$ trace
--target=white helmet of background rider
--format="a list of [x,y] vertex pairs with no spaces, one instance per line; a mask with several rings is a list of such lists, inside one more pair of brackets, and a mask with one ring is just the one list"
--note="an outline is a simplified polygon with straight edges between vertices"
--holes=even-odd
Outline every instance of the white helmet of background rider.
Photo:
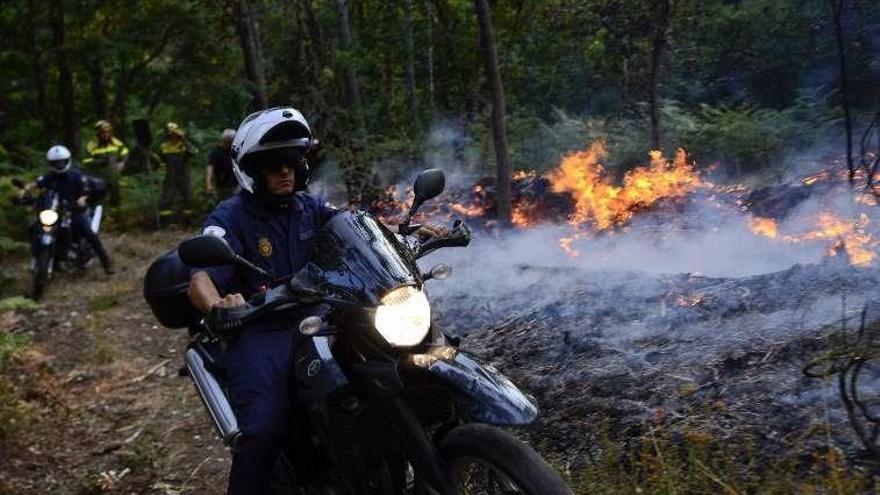
[[[262,157],[272,156],[274,151],[278,154],[289,152],[298,152],[303,158],[312,144],[312,135],[308,122],[299,111],[291,107],[277,107],[251,114],[243,120],[235,133],[231,149],[233,157],[233,170],[237,180],[242,189],[258,196],[265,194],[264,179],[259,169],[264,161]],[[308,181],[308,166],[303,159],[295,174],[295,190],[304,189]]]
[[65,173],[70,167],[72,162],[71,157],[71,153],[67,147],[60,145],[54,145],[47,151],[46,158],[51,172],[56,173]]

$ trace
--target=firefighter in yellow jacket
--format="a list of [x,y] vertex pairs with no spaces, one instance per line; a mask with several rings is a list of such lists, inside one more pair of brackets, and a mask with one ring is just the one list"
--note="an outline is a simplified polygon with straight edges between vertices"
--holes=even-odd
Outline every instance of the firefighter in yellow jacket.
[[167,122],[165,129],[165,137],[159,148],[159,155],[165,167],[165,175],[160,208],[163,214],[167,215],[171,214],[170,207],[178,195],[184,209],[188,208],[191,200],[191,192],[189,171],[187,167],[190,157],[196,153],[195,149],[186,139],[185,132],[175,122]]
[[120,202],[119,177],[129,153],[128,149],[123,142],[113,135],[112,125],[107,120],[100,120],[95,123],[95,135],[89,141],[86,147],[87,155],[82,162],[84,170],[89,174],[97,176],[104,180],[108,189],[108,198],[111,205],[117,206]]

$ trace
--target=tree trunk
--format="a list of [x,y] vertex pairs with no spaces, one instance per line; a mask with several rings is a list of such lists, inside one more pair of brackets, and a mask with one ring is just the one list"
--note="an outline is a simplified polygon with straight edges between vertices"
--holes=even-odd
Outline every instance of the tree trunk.
[[657,0],[655,4],[657,10],[653,18],[657,24],[652,42],[651,65],[649,88],[649,98],[651,133],[651,150],[660,150],[662,145],[661,136],[661,121],[659,103],[658,89],[662,58],[667,39],[667,35],[671,14],[670,0]]
[[92,96],[95,114],[98,119],[105,119],[109,117],[108,106],[107,89],[105,83],[103,65],[100,56],[95,56],[89,63]]
[[34,0],[29,0],[28,5],[28,10],[25,16],[27,26],[28,38],[28,48],[31,53],[32,84],[36,92],[36,107],[41,116],[44,135],[51,135],[52,129],[52,121],[48,109],[46,83],[46,75],[42,60],[37,33],[40,14],[38,7],[38,3]]
[[[119,65],[118,74],[116,80],[115,94],[113,108],[113,116],[115,121],[119,123],[125,123],[127,119],[127,99],[129,87],[130,73],[128,66],[126,57],[120,53],[118,61]],[[124,138],[126,129],[124,125],[117,127],[114,133],[119,137]]]
[[851,113],[848,92],[848,81],[846,69],[846,54],[844,38],[844,29],[842,16],[845,2],[845,0],[830,0],[834,18],[836,39],[837,43],[839,62],[840,82],[841,102],[844,114],[844,122],[846,137],[847,160],[848,174],[850,184],[854,186],[855,176],[855,169],[852,156],[852,126]]
[[407,61],[406,64],[406,80],[407,108],[409,116],[409,128],[418,128],[418,122],[416,92],[416,83],[414,53],[414,46],[412,18],[412,0],[403,0],[404,6],[404,17],[405,39]]
[[348,101],[351,111],[360,113],[360,94],[353,63],[352,64],[351,57],[352,38],[347,5],[347,0],[336,0],[339,33],[340,35],[340,48],[345,54],[346,59],[344,63],[345,81]]
[[433,119],[435,108],[435,101],[434,94],[435,90],[434,85],[434,50],[433,29],[434,19],[433,8],[430,0],[426,0],[425,4],[427,13],[427,29],[428,41],[427,54],[428,76],[428,90],[429,102],[430,118]]
[[233,12],[236,30],[240,43],[245,66],[245,70],[248,80],[254,85],[254,106],[258,109],[264,109],[268,107],[265,78],[263,66],[262,49],[259,33],[259,24],[253,6],[248,0],[233,0]]
[[487,75],[491,85],[493,97],[492,122],[497,174],[497,218],[501,226],[509,226],[511,217],[511,178],[505,122],[506,113],[504,92],[499,70],[493,29],[490,8],[487,0],[475,0],[476,11],[479,24]]
[[390,127],[395,127],[394,100],[394,69],[390,53],[386,51],[381,54],[382,62],[382,107],[383,117]]
[[63,0],[52,0],[50,6],[50,13],[53,36],[53,41],[59,72],[59,100],[61,101],[66,144],[74,155],[78,154],[79,146],[77,118],[75,108],[75,94],[73,78],[66,44],[65,35]]

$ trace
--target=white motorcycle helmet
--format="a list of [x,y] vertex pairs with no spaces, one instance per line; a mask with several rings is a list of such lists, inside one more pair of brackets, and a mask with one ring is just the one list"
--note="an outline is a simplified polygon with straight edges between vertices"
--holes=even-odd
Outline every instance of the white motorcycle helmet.
[[[233,171],[239,184],[243,190],[259,196],[265,193],[262,175],[258,168],[274,153],[296,152],[304,156],[311,146],[313,138],[308,122],[299,111],[291,107],[277,107],[251,114],[243,120],[235,133],[231,149],[233,157]],[[308,166],[303,159],[302,166],[296,170],[295,191],[304,189],[308,181]]]
[[72,163],[70,150],[67,147],[60,145],[53,146],[47,151],[46,158],[51,172],[56,173],[63,173],[70,169]]

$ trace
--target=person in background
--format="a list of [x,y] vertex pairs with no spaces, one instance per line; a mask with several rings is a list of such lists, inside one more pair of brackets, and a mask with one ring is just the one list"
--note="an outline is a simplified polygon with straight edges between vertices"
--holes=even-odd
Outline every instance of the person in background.
[[224,129],[218,142],[209,154],[208,163],[205,170],[205,190],[208,194],[212,194],[216,191],[218,198],[224,199],[230,196],[236,192],[238,185],[233,169],[231,153],[231,146],[235,133],[235,129]]
[[[165,173],[162,196],[160,202],[160,214],[167,216],[172,214],[171,208],[177,195],[182,205],[181,210],[185,210],[189,207],[191,199],[191,192],[189,171],[187,165],[189,160],[196,152],[195,148],[186,140],[185,132],[175,122],[168,122],[165,127],[165,136],[159,148],[159,156],[165,167]],[[179,213],[178,218],[183,217]]]
[[119,176],[124,167],[129,151],[123,142],[114,136],[111,123],[106,120],[99,120],[94,124],[95,134],[86,145],[87,156],[82,161],[84,169],[88,174],[97,176],[104,181],[108,190],[109,205],[119,206],[121,198],[119,187]]

